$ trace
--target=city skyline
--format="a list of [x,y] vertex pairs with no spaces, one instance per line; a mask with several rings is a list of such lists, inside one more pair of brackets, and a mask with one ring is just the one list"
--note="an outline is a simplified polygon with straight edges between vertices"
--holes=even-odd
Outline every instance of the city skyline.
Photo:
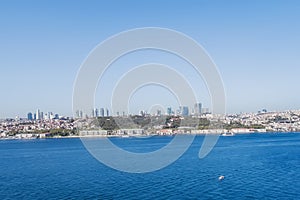
[[[196,102],[193,106],[181,105],[177,107],[173,107],[169,106],[163,109],[149,110],[144,109],[137,112],[131,112],[119,111],[111,112],[110,108],[96,107],[90,110],[90,112],[86,113],[81,110],[78,110],[71,116],[59,114],[59,112],[47,111],[46,112],[38,108],[34,111],[28,111],[25,113],[20,113],[13,117],[9,117],[1,118],[0,120],[7,119],[14,119],[43,120],[71,118],[84,118],[105,117],[132,116],[137,115],[144,116],[142,115],[157,116],[199,116],[208,114],[212,114],[209,107],[203,107],[202,103]],[[253,112],[228,113],[224,114],[226,115],[252,114],[259,113],[264,113],[271,112],[269,113],[283,112],[298,111],[296,110],[292,110],[276,111],[272,110],[270,111],[264,108]]]
[[[22,117],[21,115],[16,115],[15,118],[27,118],[29,120],[60,119],[58,118],[67,117],[81,118],[90,117],[101,117],[118,116],[141,115],[180,115],[185,116],[194,115],[196,116],[202,114],[209,113],[209,108],[206,108],[202,107],[202,103],[197,102],[192,106],[182,105],[177,108],[167,107],[166,109],[160,110],[162,109],[152,110],[140,110],[140,111],[136,113],[121,111],[117,111],[113,113],[110,112],[112,111],[108,108],[98,107],[92,108],[90,113],[85,113],[81,110],[77,110],[73,116],[66,116],[60,115],[51,111],[44,112],[38,108],[37,108],[35,112],[29,111],[27,112],[26,116],[27,117]],[[163,110],[167,110],[164,113]]]
[[[83,61],[94,47],[107,38],[122,31],[134,28],[145,27],[161,27],[173,29],[184,33],[191,37],[203,46],[217,65],[226,90],[226,103],[227,113],[254,112],[265,108],[274,111],[295,110],[300,108],[300,95],[297,94],[299,82],[298,76],[300,72],[298,54],[300,50],[300,36],[299,15],[300,2],[294,1],[287,3],[283,1],[257,1],[251,3],[236,1],[221,1],[217,4],[204,1],[182,2],[178,1],[166,2],[155,1],[142,3],[137,1],[131,3],[110,1],[92,2],[85,4],[62,2],[35,2],[35,7],[25,2],[2,2],[0,10],[0,21],[2,28],[0,40],[1,44],[0,75],[1,91],[0,118],[13,118],[18,115],[25,117],[28,110],[34,110],[38,107],[42,110],[54,110],[66,116],[72,116],[72,92],[77,73]],[[161,62],[167,64],[188,78],[197,95],[197,100],[210,107],[210,96],[203,80],[194,74],[187,64],[172,56],[158,52],[149,51],[132,54],[116,63],[120,68],[112,67],[99,85],[95,95],[96,102],[106,108],[110,106],[109,96],[115,83],[123,72],[136,65],[149,62]],[[142,108],[149,109],[150,105],[159,104],[174,107],[179,105],[171,94],[159,88],[146,87],[134,94],[130,103],[132,112],[138,112]]]
[[80,118],[87,117],[99,117],[118,116],[139,115],[153,115],[151,116],[160,115],[180,115],[184,116],[195,115],[195,116],[207,113],[209,113],[209,108],[203,107],[202,108],[202,103],[197,102],[192,106],[185,105],[181,105],[177,107],[173,107],[169,106],[165,108],[161,107],[157,107],[159,108],[154,110],[153,109],[149,110],[145,109],[140,110],[137,112],[129,112],[121,110],[119,111],[111,112],[110,108],[96,107],[90,110],[90,113],[85,113],[81,110],[77,110],[74,117]]

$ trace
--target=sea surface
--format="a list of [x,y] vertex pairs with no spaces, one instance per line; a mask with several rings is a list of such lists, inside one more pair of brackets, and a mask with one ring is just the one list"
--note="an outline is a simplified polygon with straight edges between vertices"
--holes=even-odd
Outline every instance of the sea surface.
[[[199,159],[198,154],[204,136],[197,136],[191,146],[184,155],[168,167],[154,172],[142,174],[132,174],[111,169],[98,161],[90,155],[83,145],[80,139],[48,139],[26,140],[0,140],[0,199],[124,199],[300,199],[300,133],[287,133],[281,134],[268,134],[237,135],[233,137],[221,137],[215,147],[209,155],[203,159]],[[135,152],[156,150],[171,141],[172,137],[156,137],[147,138],[110,138],[114,143],[127,150]],[[222,182],[217,179],[220,175],[226,176]]]

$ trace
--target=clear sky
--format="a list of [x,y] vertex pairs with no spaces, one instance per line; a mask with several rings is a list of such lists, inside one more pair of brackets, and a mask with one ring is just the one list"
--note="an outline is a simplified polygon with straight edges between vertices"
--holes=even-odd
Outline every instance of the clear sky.
[[[24,116],[30,111],[40,110],[57,112],[66,115],[72,115],[72,99],[73,85],[80,65],[92,49],[99,43],[110,36],[129,29],[143,27],[163,27],[173,29],[184,33],[192,37],[205,48],[219,68],[226,90],[228,112],[255,112],[260,109],[277,110],[300,109],[299,79],[300,71],[300,1],[284,0],[212,0],[178,1],[174,0],[124,1],[109,0],[105,1],[29,1],[3,0],[0,4],[0,82],[1,93],[0,108],[0,118],[13,117],[17,115]],[[210,101],[200,99],[207,107]],[[136,93],[136,98],[142,98]],[[97,99],[101,100],[101,94]]]

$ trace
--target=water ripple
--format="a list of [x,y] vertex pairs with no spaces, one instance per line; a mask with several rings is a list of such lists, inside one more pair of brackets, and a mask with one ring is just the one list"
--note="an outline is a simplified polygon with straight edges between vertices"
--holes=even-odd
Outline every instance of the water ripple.
[[[143,174],[129,174],[111,169],[98,162],[86,151],[78,139],[56,140],[8,141],[0,141],[0,199],[299,199],[300,177],[300,134],[270,135],[248,135],[233,137],[222,137],[213,150],[206,158],[199,160],[198,152],[204,136],[198,136],[189,150],[178,160],[169,167],[155,172]],[[148,151],[159,148],[170,141],[170,137],[151,137],[153,138],[127,140],[115,139],[115,142],[128,150],[138,152],[142,150],[144,145]],[[217,179],[220,175],[226,176],[222,182]]]

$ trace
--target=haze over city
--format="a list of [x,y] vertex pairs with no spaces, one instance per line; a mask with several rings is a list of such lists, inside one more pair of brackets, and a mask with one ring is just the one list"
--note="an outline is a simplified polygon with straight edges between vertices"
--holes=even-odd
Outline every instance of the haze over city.
[[[209,0],[184,2],[176,1],[133,1],[129,4],[118,1],[89,1],[85,5],[74,2],[61,1],[51,2],[34,1],[34,7],[27,1],[5,1],[1,3],[0,12],[0,22],[1,26],[0,39],[0,65],[1,71],[0,75],[1,91],[0,118],[20,116],[24,118],[29,111],[34,111],[38,108],[47,112],[49,111],[72,117],[72,99],[73,85],[80,66],[93,48],[107,38],[122,31],[142,27],[162,27],[177,30],[191,37],[204,47],[216,64],[224,83],[228,113],[253,112],[263,109],[280,111],[300,108],[300,98],[298,91],[300,69],[299,67],[300,37],[299,14],[300,4],[297,0],[290,4],[283,1],[218,1],[218,4],[211,4]],[[112,90],[119,77],[130,68],[142,63],[157,62],[167,64],[185,76],[189,81],[197,95],[197,100],[203,103],[203,107],[210,107],[210,96],[200,75],[195,74],[191,66],[172,55],[166,53],[154,51],[144,51],[131,54],[121,59],[110,68],[100,82],[96,94],[96,107],[110,107],[109,97]],[[132,112],[148,109],[155,104],[160,104],[165,108],[169,106],[177,108],[178,104],[172,94],[164,89],[157,86],[151,86],[140,89],[133,95],[129,105]]]

